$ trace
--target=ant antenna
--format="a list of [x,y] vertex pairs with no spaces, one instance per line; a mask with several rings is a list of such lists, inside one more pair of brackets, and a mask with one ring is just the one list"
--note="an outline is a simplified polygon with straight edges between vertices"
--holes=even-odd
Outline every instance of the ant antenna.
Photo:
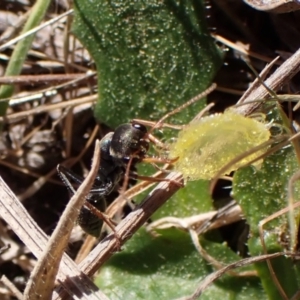
[[189,100],[189,101],[178,107],[172,111],[166,114],[154,125],[149,133],[150,133],[155,129],[160,127],[164,120],[177,113],[201,99],[205,97],[209,94],[217,87],[216,83],[214,83],[204,91],[198,95]]

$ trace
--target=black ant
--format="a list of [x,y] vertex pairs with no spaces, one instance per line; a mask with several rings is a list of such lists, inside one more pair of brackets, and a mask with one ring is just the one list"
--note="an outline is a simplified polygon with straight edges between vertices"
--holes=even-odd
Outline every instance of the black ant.
[[[106,197],[114,191],[116,186],[122,181],[126,172],[129,162],[132,170],[136,164],[144,160],[148,151],[150,141],[146,126],[135,122],[120,125],[114,132],[110,132],[101,139],[100,144],[100,167],[92,188],[86,198],[86,201],[94,206],[98,211],[105,211],[106,207]],[[99,237],[103,221],[89,207],[83,206],[80,211],[77,222],[85,232],[95,237]],[[83,178],[61,165],[58,165],[58,172],[63,182],[72,194],[75,192],[69,179],[73,181],[77,184],[82,184]],[[138,175],[130,171],[129,177],[138,178]],[[156,160],[151,158],[151,162]]]

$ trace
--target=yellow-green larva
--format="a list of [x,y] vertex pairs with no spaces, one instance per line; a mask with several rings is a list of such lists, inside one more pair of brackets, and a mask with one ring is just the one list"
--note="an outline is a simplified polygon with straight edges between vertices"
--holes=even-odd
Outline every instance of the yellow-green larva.
[[[217,114],[205,117],[191,123],[179,132],[177,140],[170,147],[169,157],[174,158],[178,157],[174,167],[177,171],[181,172],[186,180],[211,179],[215,176],[218,171],[237,156],[269,140],[270,133],[266,125],[254,119],[237,114],[231,110],[227,110],[222,114]],[[255,159],[266,151],[266,147],[244,158],[232,166],[226,173],[233,171]]]

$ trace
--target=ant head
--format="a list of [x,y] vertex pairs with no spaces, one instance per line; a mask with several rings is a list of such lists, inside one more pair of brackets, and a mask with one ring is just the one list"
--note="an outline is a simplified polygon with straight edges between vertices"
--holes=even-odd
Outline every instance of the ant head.
[[149,148],[149,141],[147,132],[147,128],[143,125],[138,123],[130,123],[126,124],[123,124],[117,127],[112,137],[110,148],[110,155],[114,158],[117,163],[121,164],[128,163],[131,157],[136,161],[141,161],[145,156]]

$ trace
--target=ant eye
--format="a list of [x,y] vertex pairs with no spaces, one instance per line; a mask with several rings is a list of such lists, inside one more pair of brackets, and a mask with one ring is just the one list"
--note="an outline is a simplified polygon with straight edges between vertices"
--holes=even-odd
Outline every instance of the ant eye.
[[122,158],[123,162],[123,163],[128,164],[130,159],[129,157],[124,157]]
[[147,129],[146,126],[143,125],[138,123],[133,123],[132,126],[136,129],[137,129],[142,132],[145,133],[147,133]]

